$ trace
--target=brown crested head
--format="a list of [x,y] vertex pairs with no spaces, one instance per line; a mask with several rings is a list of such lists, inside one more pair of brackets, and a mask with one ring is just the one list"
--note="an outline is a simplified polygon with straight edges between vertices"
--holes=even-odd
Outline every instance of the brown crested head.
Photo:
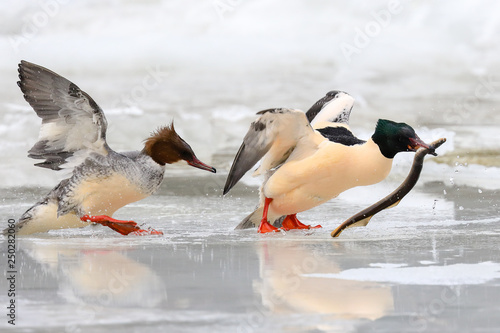
[[152,158],[157,163],[161,165],[170,164],[183,160],[187,162],[190,165],[207,171],[216,172],[216,169],[202,162],[197,158],[189,144],[182,139],[175,131],[173,123],[171,124],[160,128],[151,134],[151,136],[145,140],[145,145],[142,152]]

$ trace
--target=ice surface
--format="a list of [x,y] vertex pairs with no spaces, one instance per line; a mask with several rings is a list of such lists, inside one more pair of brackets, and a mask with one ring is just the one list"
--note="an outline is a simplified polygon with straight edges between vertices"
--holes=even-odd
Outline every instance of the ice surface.
[[317,273],[304,275],[307,277],[326,278],[347,280],[362,281],[388,282],[398,284],[425,285],[468,285],[483,284],[489,281],[500,278],[500,264],[489,262],[481,262],[476,264],[458,264],[442,266],[408,267],[403,268],[399,267],[393,267],[391,263],[389,267],[371,268],[365,268],[345,270],[337,274],[325,274]]
[[[500,240],[499,196],[500,178],[499,84],[496,75],[500,70],[498,1],[400,1],[401,10],[351,58],[342,53],[342,43],[355,45],[358,32],[371,27],[392,2],[379,0],[361,2],[288,0],[220,1],[183,0],[113,1],[7,0],[0,2],[0,109],[0,190],[0,221],[16,218],[58,183],[62,174],[34,167],[26,152],[37,140],[40,122],[16,86],[18,61],[25,59],[45,66],[68,78],[92,96],[107,114],[109,145],[117,151],[139,149],[150,132],[174,119],[177,130],[202,160],[218,168],[216,176],[183,167],[171,167],[158,194],[119,210],[115,217],[135,220],[165,232],[164,236],[124,237],[98,225],[18,238],[16,296],[18,319],[14,329],[0,312],[0,332],[472,332],[496,332],[500,326],[498,245]],[[377,214],[366,228],[347,229],[339,239],[331,239],[330,232],[344,220],[391,192],[408,173],[413,156],[409,153],[397,155],[389,179],[377,185],[349,190],[332,201],[299,215],[305,223],[322,224],[324,229],[259,235],[253,230],[232,230],[257,204],[259,179],[245,178],[223,199],[221,193],[230,164],[256,112],[271,107],[308,108],[329,90],[343,89],[357,98],[351,119],[352,130],[362,138],[369,138],[378,117],[408,122],[426,142],[445,136],[449,141],[439,149],[439,158],[427,156],[419,183],[398,207]],[[6,278],[0,278],[0,309],[8,304]],[[6,276],[7,253],[3,249],[0,266]],[[6,240],[0,237],[0,248],[6,249]],[[146,89],[144,83],[157,83]]]
[[[496,318],[500,266],[497,254],[500,231],[496,205],[499,198],[496,191],[483,190],[483,202],[463,204],[464,198],[478,190],[462,188],[458,192],[450,187],[446,196],[440,186],[426,185],[408,195],[398,207],[384,211],[375,216],[367,227],[348,229],[337,239],[332,239],[329,234],[339,223],[395,187],[398,183],[386,182],[384,187],[361,190],[299,215],[304,222],[323,225],[323,229],[260,235],[254,230],[234,231],[234,226],[254,207],[258,195],[254,188],[235,187],[235,193],[222,199],[220,184],[225,179],[222,175],[211,179],[207,177],[170,178],[158,194],[119,210],[117,218],[130,218],[163,231],[164,236],[124,237],[100,225],[17,238],[18,279],[17,283],[19,319],[16,331],[75,332],[165,331],[180,332],[247,332],[291,331],[344,332],[394,329],[405,332],[426,329],[448,332],[467,332],[480,326],[486,330],[498,326]],[[24,188],[4,200],[0,218],[6,221],[27,207],[15,205],[43,190]],[[5,322],[0,322],[3,331],[11,331]],[[6,289],[5,280],[0,279],[0,288]],[[4,294],[0,302],[8,302]],[[0,259],[6,263],[6,253]]]

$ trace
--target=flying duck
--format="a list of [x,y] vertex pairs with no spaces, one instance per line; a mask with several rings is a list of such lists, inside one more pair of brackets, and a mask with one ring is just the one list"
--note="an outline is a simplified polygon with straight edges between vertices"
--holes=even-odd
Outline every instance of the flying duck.
[[269,109],[258,112],[259,117],[251,125],[237,153],[227,178],[223,193],[225,194],[240,180],[242,176],[260,160],[260,165],[253,175],[265,175],[265,180],[260,189],[260,203],[257,209],[245,218],[236,228],[241,229],[258,226],[258,232],[263,233],[279,230],[271,224],[282,216],[282,229],[308,229],[313,227],[299,222],[296,214],[310,209],[328,201],[346,190],[354,187],[375,184],[386,178],[391,169],[394,156],[398,153],[408,151],[415,152],[419,147],[430,148],[417,135],[412,127],[406,124],[383,119],[378,120],[374,133],[366,142],[354,136],[348,125],[354,99],[344,91],[330,91],[305,113],[299,110],[284,108]]
[[124,235],[131,234],[162,234],[154,229],[143,230],[133,221],[122,221],[111,217],[116,210],[128,204],[148,197],[158,189],[163,179],[166,165],[184,161],[191,166],[215,173],[215,169],[199,160],[188,143],[177,134],[172,123],[157,130],[146,140],[142,150],[118,153],[109,147],[106,141],[107,122],[103,111],[89,95],[67,79],[41,66],[22,60],[19,66],[19,85],[26,100],[42,120],[39,140],[28,152],[30,158],[44,160],[35,166],[56,170],[64,169],[71,171],[71,176],[63,180],[38,202],[24,213],[16,224],[15,229],[18,235],[23,235],[44,232],[55,229],[82,227],[92,222],[102,224]]

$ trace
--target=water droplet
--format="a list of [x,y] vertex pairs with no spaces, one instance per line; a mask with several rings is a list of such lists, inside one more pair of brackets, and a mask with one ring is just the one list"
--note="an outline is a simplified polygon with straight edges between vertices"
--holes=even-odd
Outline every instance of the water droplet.
[[453,177],[449,177],[451,178],[449,179],[452,186],[453,184],[454,186],[454,178]]
[[480,189],[478,189],[478,193],[482,193],[484,192]]
[[464,210],[464,207],[463,206],[459,206],[459,210]]
[[447,193],[447,191],[445,190],[443,190],[443,194],[446,195]]

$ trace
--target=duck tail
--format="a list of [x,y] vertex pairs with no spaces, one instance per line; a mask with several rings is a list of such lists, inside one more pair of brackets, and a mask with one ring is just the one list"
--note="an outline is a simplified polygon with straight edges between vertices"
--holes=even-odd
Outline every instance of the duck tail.
[[[258,227],[261,221],[263,213],[263,207],[259,207],[243,219],[235,228],[235,230],[254,228]],[[282,226],[282,222],[286,216],[282,216],[274,220],[273,225],[278,228]]]
[[283,227],[282,226],[282,223],[286,216],[285,215],[280,217],[275,220],[274,219],[273,226],[279,228]]
[[254,228],[258,227],[262,218],[263,212],[263,207],[258,207],[256,210],[251,213],[246,217],[236,226],[235,230],[243,229]]
[[25,225],[31,220],[31,215],[29,214],[30,210],[34,207],[32,207],[22,215],[20,219],[14,224],[14,228],[6,228],[0,233],[4,236],[14,233],[14,234],[18,234],[20,229]]

